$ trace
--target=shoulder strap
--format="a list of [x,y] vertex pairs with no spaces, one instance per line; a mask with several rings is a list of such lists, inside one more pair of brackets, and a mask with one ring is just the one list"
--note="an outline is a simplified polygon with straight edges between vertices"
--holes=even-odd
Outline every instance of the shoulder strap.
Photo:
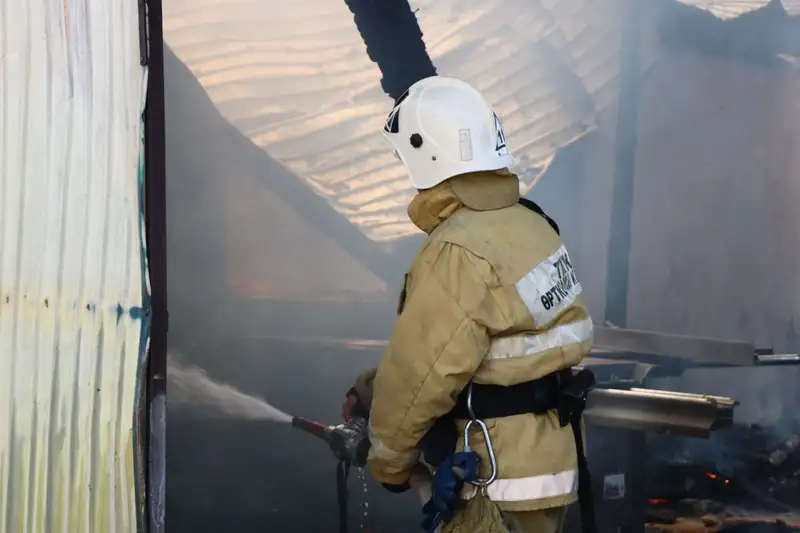
[[542,210],[540,206],[531,200],[526,198],[520,198],[519,203],[530,210],[533,211],[543,217],[557,234],[560,235],[560,231],[559,227],[555,221],[551,218]]

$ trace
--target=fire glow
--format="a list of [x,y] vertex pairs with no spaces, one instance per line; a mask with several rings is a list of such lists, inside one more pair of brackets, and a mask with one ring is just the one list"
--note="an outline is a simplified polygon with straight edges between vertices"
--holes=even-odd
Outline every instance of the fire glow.
[[708,479],[715,480],[719,480],[723,481],[726,485],[730,483],[730,479],[722,477],[720,475],[710,472],[706,472],[705,475]]

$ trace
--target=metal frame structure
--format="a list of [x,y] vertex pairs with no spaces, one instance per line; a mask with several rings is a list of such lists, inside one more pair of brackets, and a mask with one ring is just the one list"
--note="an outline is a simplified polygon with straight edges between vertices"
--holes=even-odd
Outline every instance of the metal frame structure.
[[148,444],[145,450],[146,467],[145,504],[146,523],[143,528],[149,533],[163,533],[165,529],[166,471],[166,385],[168,317],[167,306],[166,191],[164,73],[164,48],[161,0],[139,0],[141,17],[139,22],[145,26],[139,30],[146,35],[144,40],[145,46],[140,52],[142,62],[148,64],[148,89],[145,113],[145,218],[147,241],[147,257],[150,274],[152,324],[147,369],[146,412],[140,419],[146,420]]
[[[657,390],[645,388],[648,378],[667,375],[676,376],[691,368],[757,366],[798,363],[800,356],[792,354],[758,354],[753,344],[618,328],[596,327],[593,354],[584,361],[582,366],[595,372],[599,388],[591,392],[585,415],[587,424],[595,426],[597,430],[589,440],[589,456],[591,461],[593,441],[600,440],[594,449],[601,462],[595,467],[602,481],[594,490],[598,496],[601,531],[614,531],[622,527],[632,533],[644,531],[644,512],[646,504],[643,488],[647,480],[642,464],[647,455],[647,433],[670,434],[707,439],[712,432],[732,426],[734,409],[739,402],[731,398]],[[620,497],[607,497],[607,484],[620,483]],[[613,442],[626,451],[625,457],[615,457],[607,442]]]
[[637,354],[640,359],[649,356],[672,358],[695,365],[748,366],[754,364],[756,353],[755,347],[751,343],[661,333],[620,328],[595,327],[595,351],[601,353]]

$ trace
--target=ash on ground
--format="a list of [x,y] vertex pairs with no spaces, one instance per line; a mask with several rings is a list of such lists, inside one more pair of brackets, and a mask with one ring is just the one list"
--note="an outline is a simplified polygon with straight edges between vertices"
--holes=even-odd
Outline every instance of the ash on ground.
[[780,424],[781,430],[753,425],[737,425],[716,435],[706,442],[663,436],[653,438],[649,444],[655,459],[648,467],[648,531],[678,533],[734,532],[739,533],[781,533],[800,532],[800,428],[794,423]]

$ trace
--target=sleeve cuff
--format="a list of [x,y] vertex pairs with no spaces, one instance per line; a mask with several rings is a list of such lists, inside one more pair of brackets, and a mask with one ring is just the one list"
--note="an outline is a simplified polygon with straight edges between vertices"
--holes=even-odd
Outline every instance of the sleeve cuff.
[[388,472],[373,461],[368,461],[368,468],[373,478],[385,486],[392,486],[401,487],[408,484],[411,476],[411,470],[405,471]]
[[383,487],[390,492],[397,494],[401,494],[409,490],[410,486],[408,482],[400,485],[389,484],[387,483],[382,483]]

